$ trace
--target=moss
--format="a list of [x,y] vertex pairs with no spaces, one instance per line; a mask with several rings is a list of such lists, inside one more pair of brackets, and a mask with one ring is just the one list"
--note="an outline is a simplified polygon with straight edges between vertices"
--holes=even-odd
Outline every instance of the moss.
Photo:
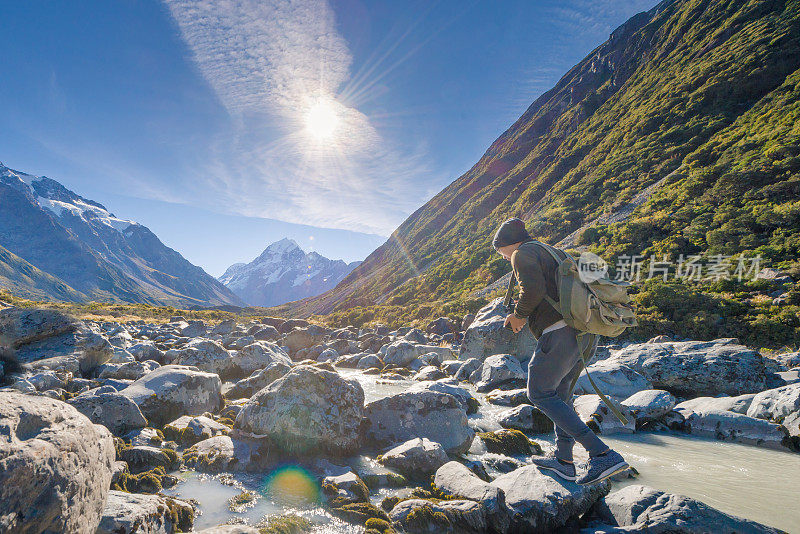
[[390,520],[388,516],[384,511],[368,502],[366,503],[357,503],[349,504],[331,509],[332,514],[348,522],[364,525],[367,520],[374,518],[380,519],[388,522]]
[[122,455],[122,451],[132,448],[131,447],[130,443],[122,439],[123,438],[114,437],[114,444],[115,450],[116,460],[120,460]]
[[542,450],[539,444],[531,440],[520,431],[518,430],[503,429],[495,432],[482,432],[477,434],[486,446],[489,452],[508,455],[508,456],[541,454]]
[[157,468],[137,474],[123,473],[119,475],[117,482],[112,485],[111,489],[133,493],[139,493],[154,494],[160,492],[163,488],[163,480],[166,475],[162,467],[155,467]]
[[401,498],[395,495],[391,495],[385,497],[382,501],[380,506],[384,511],[389,512],[400,502]]
[[172,469],[176,469],[180,467],[181,460],[177,452],[171,449],[167,448],[162,448],[161,451],[169,458],[170,464]]
[[306,532],[310,532],[313,527],[313,523],[308,519],[292,514],[280,516],[274,516],[270,517],[256,525],[260,534],[301,534]]
[[370,518],[365,522],[365,526],[368,531],[373,530],[385,534],[393,532],[391,522],[376,518]]
[[405,523],[413,529],[424,530],[428,530],[432,525],[443,530],[448,529],[452,526],[450,521],[444,513],[437,511],[430,504],[426,504],[408,513]]
[[245,509],[253,506],[257,499],[257,494],[245,490],[235,496],[231,497],[228,501],[230,511],[235,512],[243,512]]
[[177,503],[174,499],[167,497],[166,500],[166,504],[168,508],[169,516],[173,524],[176,528],[176,532],[192,532],[195,513],[192,507]]
[[475,398],[470,396],[467,400],[467,415],[473,414],[478,412],[480,406],[480,402]]

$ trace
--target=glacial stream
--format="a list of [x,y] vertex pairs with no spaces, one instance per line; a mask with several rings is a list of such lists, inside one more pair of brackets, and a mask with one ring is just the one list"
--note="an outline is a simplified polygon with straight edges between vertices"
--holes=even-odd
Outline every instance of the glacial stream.
[[[602,438],[621,452],[640,473],[638,478],[614,483],[614,490],[629,484],[643,484],[662,490],[692,497],[723,511],[782,529],[790,533],[800,533],[799,492],[796,485],[800,477],[800,455],[672,433],[615,434]],[[231,519],[245,519],[253,525],[265,516],[292,512],[306,517],[318,525],[314,532],[356,533],[362,530],[330,516],[319,506],[302,502],[288,502],[270,489],[269,475],[237,474],[233,476],[211,476],[188,471],[179,475],[185,480],[165,493],[196,499],[200,504],[202,515],[196,519],[195,528],[200,529],[224,523]],[[356,377],[364,388],[366,403],[405,390],[414,383],[406,380],[389,383],[376,383],[377,376],[340,368],[341,375]],[[469,416],[486,428],[499,428],[493,415],[506,408],[487,404],[483,395],[473,392],[482,404],[479,413]],[[228,499],[240,493],[243,489],[257,493],[258,498],[254,505],[239,512],[229,511]],[[551,437],[533,435],[534,439],[545,447],[553,446]],[[362,457],[349,460],[351,466],[372,461]],[[383,490],[372,499],[378,504],[382,497],[394,490]],[[576,447],[576,461],[582,460],[580,447]]]

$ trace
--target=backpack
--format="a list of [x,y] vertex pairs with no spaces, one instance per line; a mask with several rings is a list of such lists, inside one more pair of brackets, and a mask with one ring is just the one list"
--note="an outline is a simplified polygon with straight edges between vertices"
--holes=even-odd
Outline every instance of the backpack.
[[567,252],[538,241],[528,241],[542,247],[553,257],[557,264],[556,279],[559,300],[555,301],[549,295],[545,295],[545,300],[561,314],[566,324],[580,331],[610,337],[617,337],[627,328],[638,325],[628,290],[630,283],[626,281],[611,280],[606,273],[595,280],[587,282],[581,279],[577,263]]

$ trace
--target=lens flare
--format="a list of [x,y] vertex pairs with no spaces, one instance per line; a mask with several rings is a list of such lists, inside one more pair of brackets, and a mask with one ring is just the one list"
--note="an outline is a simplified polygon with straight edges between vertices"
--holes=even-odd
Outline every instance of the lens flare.
[[320,502],[320,488],[314,476],[301,467],[293,465],[281,467],[272,472],[265,482],[264,493],[270,496],[276,501],[294,506]]

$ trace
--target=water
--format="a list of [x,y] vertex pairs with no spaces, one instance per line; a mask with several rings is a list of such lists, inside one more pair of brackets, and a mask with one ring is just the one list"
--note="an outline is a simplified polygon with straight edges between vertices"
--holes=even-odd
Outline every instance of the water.
[[[660,490],[689,496],[728,513],[760,522],[793,533],[800,533],[800,510],[796,485],[800,477],[800,455],[672,433],[639,433],[628,435],[618,434],[602,438],[621,453],[640,473],[638,479],[615,483],[615,490],[630,484],[644,484]],[[197,529],[221,524],[232,518],[247,519],[251,525],[265,516],[293,512],[308,518],[317,524],[316,532],[351,533],[361,530],[332,517],[316,504],[307,502],[288,502],[264,489],[266,476],[237,475],[224,483],[219,478],[188,472],[183,474],[185,480],[170,492],[198,500],[203,513],[196,521]],[[407,390],[414,382],[406,380],[388,383],[376,383],[376,375],[365,375],[358,371],[340,369],[341,375],[358,379],[364,389],[366,402]],[[485,428],[499,428],[495,420],[496,413],[507,408],[487,404],[482,395],[472,391],[482,404],[479,413],[469,417]],[[228,510],[228,499],[240,493],[242,489],[261,492],[261,496],[253,507],[238,514]],[[546,447],[552,447],[552,436],[531,436]],[[373,499],[377,504],[382,496],[390,491],[384,490]],[[576,447],[576,460],[582,460],[580,447]],[[351,459],[352,464],[365,461],[364,457]]]

